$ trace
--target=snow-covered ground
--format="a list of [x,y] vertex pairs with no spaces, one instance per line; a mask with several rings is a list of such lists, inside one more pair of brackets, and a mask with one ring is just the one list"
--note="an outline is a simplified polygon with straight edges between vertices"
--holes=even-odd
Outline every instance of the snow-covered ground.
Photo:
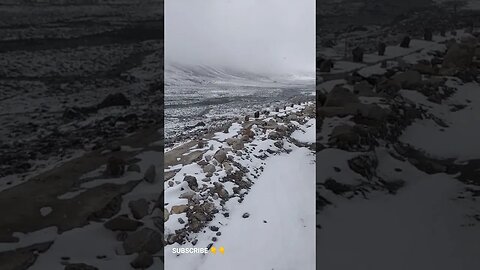
[[[173,212],[175,205],[189,204],[190,199],[183,199],[192,189],[181,179],[192,174],[206,188],[194,190],[203,200],[212,202],[221,211],[206,223],[206,227],[198,232],[190,232],[183,243],[173,243],[165,246],[165,257],[166,269],[221,269],[225,267],[232,269],[315,269],[315,263],[315,180],[315,157],[312,150],[302,146],[297,146],[287,137],[277,138],[274,133],[288,126],[294,129],[290,136],[300,142],[310,144],[315,142],[315,119],[306,117],[301,112],[314,104],[310,103],[279,110],[252,122],[233,123],[227,133],[217,132],[205,145],[203,157],[215,156],[218,152],[228,148],[229,144],[245,131],[245,127],[250,125],[255,134],[254,139],[245,141],[244,149],[233,151],[231,160],[216,168],[216,172],[210,176],[205,171],[208,166],[203,161],[182,166],[174,166],[167,170],[176,170],[175,176],[165,183],[165,195],[166,209],[170,214],[165,229],[167,239],[182,230],[191,228],[191,214]],[[199,247],[224,248],[224,254],[173,254],[173,248],[188,248]],[[246,168],[248,172],[243,179],[252,183],[251,188],[243,188],[236,192],[238,182],[229,180],[228,176],[244,170],[241,168]],[[230,198],[218,198],[215,193],[211,198],[207,190],[220,187],[224,188]],[[232,164],[233,172],[229,170],[228,162]],[[213,160],[208,164],[216,164]]]
[[[448,40],[454,40],[459,43],[473,44],[478,48],[478,39],[460,28],[454,33],[447,33],[445,38],[435,34],[432,41],[412,39],[409,49],[401,48],[397,45],[387,46],[386,55],[382,57],[371,54],[364,55],[365,62],[361,64],[342,61],[329,73],[320,74],[322,82],[317,88],[327,99],[334,99],[338,107],[318,105],[322,122],[317,142],[320,146],[317,155],[317,202],[320,206],[317,219],[320,228],[316,231],[317,243],[317,269],[341,270],[346,269],[372,270],[383,269],[452,269],[467,270],[480,268],[479,252],[480,248],[479,159],[480,151],[478,125],[479,120],[480,88],[478,72],[463,69],[472,79],[455,72],[448,73],[443,65],[446,53],[450,49]],[[407,82],[417,82],[410,85],[399,83],[390,94],[382,91],[381,84],[393,82],[406,70],[418,75],[418,80],[410,76]],[[359,74],[352,82],[336,75],[356,70]],[[342,55],[330,49],[326,49],[332,59],[342,59]],[[364,106],[374,106],[376,113],[363,113],[355,108],[374,108]],[[422,63],[439,70],[422,70]],[[339,88],[352,94],[340,95]],[[388,60],[383,68],[378,61]],[[382,118],[382,112],[388,117]]]

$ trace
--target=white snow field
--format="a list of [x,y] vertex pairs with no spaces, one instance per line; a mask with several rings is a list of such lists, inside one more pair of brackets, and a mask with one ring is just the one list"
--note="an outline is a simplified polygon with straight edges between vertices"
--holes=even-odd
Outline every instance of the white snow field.
[[[311,270],[315,269],[315,195],[313,191],[315,187],[315,164],[314,155],[308,150],[304,148],[297,148],[290,153],[272,157],[269,161],[264,172],[258,179],[243,203],[232,209],[228,222],[222,231],[222,235],[213,246],[218,247],[223,246],[225,250],[224,254],[218,254],[195,255],[187,254],[175,257],[167,247],[165,251],[166,269],[181,269],[204,270],[229,269],[233,270],[248,269],[272,269],[281,270],[300,269]],[[251,214],[248,218],[241,217],[245,213]]]

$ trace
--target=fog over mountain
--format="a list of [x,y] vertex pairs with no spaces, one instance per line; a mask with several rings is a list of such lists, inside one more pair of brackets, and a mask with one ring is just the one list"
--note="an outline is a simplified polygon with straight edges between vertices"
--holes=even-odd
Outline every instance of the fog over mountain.
[[177,63],[185,65],[206,65],[266,74],[311,74],[315,73],[315,0],[298,0],[294,2],[286,0],[165,0],[165,57],[166,65]]

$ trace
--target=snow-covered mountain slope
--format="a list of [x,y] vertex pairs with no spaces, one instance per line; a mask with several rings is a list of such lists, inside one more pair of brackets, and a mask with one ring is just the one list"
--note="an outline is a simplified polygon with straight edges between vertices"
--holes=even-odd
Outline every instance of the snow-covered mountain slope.
[[308,84],[314,84],[314,74],[287,74],[283,75],[273,74],[259,74],[259,73],[223,67],[217,67],[206,65],[186,65],[175,63],[166,63],[165,68],[165,86],[174,85],[174,86],[187,85],[225,85],[236,86],[259,86],[270,87],[283,85]]

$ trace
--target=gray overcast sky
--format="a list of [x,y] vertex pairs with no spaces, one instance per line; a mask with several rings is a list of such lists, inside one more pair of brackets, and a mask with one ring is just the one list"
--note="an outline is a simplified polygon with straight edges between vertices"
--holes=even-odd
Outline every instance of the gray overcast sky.
[[315,0],[165,0],[165,58],[167,64],[173,62],[196,65],[201,64],[230,67],[250,71],[265,73],[315,73]]

